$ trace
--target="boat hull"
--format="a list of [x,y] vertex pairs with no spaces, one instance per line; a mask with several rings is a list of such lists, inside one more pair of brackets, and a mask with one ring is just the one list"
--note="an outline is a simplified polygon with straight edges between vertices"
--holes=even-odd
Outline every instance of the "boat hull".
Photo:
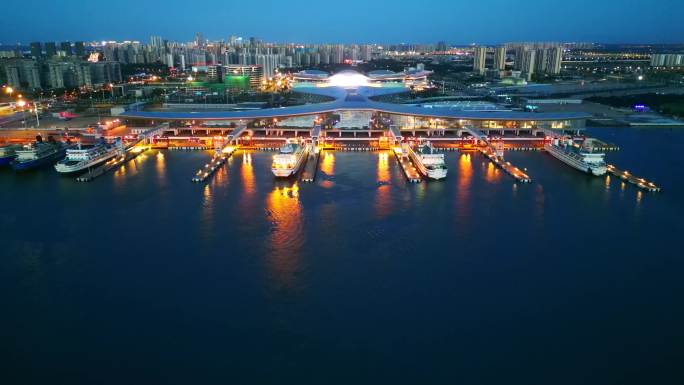
[[279,178],[287,178],[298,173],[301,168],[304,161],[308,156],[308,150],[306,150],[301,153],[294,167],[290,168],[272,168],[273,175]]
[[600,176],[605,175],[607,171],[607,167],[604,165],[596,165],[581,161],[572,157],[568,155],[562,150],[551,144],[546,144],[545,148],[548,153],[557,159],[578,170],[595,176]]
[[117,152],[113,152],[115,153],[110,154],[95,161],[87,163],[80,163],[73,166],[65,166],[59,163],[55,165],[56,171],[62,174],[67,175],[71,175],[83,172],[89,169],[89,168],[96,167],[117,156]]
[[426,173],[426,176],[431,179],[438,180],[440,180],[446,178],[447,174],[447,169],[434,170],[430,170],[428,169]]
[[17,156],[13,155],[12,156],[2,157],[0,157],[0,166],[6,166],[10,165],[15,158]]
[[422,161],[413,149],[409,149],[409,155],[411,159],[420,173],[424,176],[430,179],[436,180],[440,180],[446,178],[448,170],[447,168],[435,169],[429,169],[424,165]]
[[11,163],[12,167],[15,171],[22,171],[39,168],[40,167],[53,164],[58,161],[62,159],[66,154],[66,148],[63,148],[51,154],[41,158],[33,160],[20,162],[16,161]]

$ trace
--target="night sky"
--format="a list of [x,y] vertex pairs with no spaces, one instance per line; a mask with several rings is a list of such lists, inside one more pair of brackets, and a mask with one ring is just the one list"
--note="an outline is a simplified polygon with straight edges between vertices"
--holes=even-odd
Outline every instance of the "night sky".
[[114,1],[55,0],[3,2],[3,21],[0,25],[0,44],[35,41],[90,40],[139,40],[147,42],[150,35],[160,35],[169,40],[190,41],[199,30],[209,39],[225,39],[231,35],[247,37],[252,36],[275,42],[346,43],[434,43],[441,40],[454,44],[492,44],[511,41],[589,41],[611,43],[679,43],[684,41],[684,24],[680,21],[684,12],[684,0],[634,0],[527,0],[523,2],[509,0],[469,1],[441,0],[402,0],[378,2],[365,0],[322,1],[287,0],[229,1],[223,0],[177,1],[118,0]]

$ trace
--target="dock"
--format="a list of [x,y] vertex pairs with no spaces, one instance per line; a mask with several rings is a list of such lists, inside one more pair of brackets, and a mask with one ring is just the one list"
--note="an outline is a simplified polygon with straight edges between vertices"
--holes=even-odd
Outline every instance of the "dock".
[[221,150],[216,153],[209,163],[206,164],[196,172],[194,177],[191,180],[192,182],[197,183],[203,182],[215,173],[220,167],[224,165],[228,158],[237,150],[237,146],[226,146]]
[[608,173],[618,177],[625,181],[635,185],[640,188],[647,191],[652,192],[660,192],[661,188],[657,186],[652,182],[647,182],[644,178],[640,178],[633,175],[627,171],[616,168],[614,165],[608,164],[607,169]]
[[404,172],[405,175],[410,183],[419,183],[423,180],[421,176],[416,168],[409,158],[407,154],[405,154],[401,147],[394,147],[393,151]]
[[478,149],[481,153],[485,155],[490,161],[498,166],[505,171],[520,183],[531,183],[532,179],[528,175],[518,168],[514,166],[509,162],[504,161],[501,157],[499,157],[493,149],[489,146]]
[[149,149],[149,146],[137,146],[127,149],[123,156],[118,156],[108,161],[101,165],[91,169],[86,173],[76,178],[76,181],[81,182],[89,182],[98,177],[110,171],[135,158]]
[[315,179],[317,172],[320,156],[320,151],[309,154],[305,164],[304,169],[301,176],[301,181],[308,183],[313,183]]

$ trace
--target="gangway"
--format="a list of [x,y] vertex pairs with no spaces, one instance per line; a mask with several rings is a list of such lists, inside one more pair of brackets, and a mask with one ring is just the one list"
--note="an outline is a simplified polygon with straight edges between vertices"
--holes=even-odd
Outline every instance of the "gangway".
[[240,124],[239,126],[234,129],[233,130],[227,137],[229,142],[231,143],[237,140],[247,128],[246,124]]
[[466,125],[462,127],[468,132],[468,133],[479,141],[482,141],[487,143],[489,142],[488,137],[484,132],[470,125]]
[[402,142],[403,138],[400,131],[399,127],[395,125],[390,125],[389,130],[393,140],[396,142]]
[[517,181],[523,183],[531,183],[531,178],[525,173],[510,163],[504,160],[504,145],[503,138],[490,138],[482,131],[470,125],[465,125],[463,128],[479,141],[486,143],[484,147],[480,148],[480,152],[488,158],[493,163],[502,169],[510,175]]
[[318,145],[320,136],[321,136],[321,124],[317,124],[310,130],[311,144],[312,145],[311,152],[316,155],[319,151],[319,147]]

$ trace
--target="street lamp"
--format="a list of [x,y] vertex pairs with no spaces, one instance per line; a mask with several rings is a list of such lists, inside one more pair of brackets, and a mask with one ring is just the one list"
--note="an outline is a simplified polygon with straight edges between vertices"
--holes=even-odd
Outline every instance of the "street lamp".
[[11,96],[9,97],[11,97],[14,91],[14,89],[13,88],[8,86],[8,87],[5,88],[5,92]]

